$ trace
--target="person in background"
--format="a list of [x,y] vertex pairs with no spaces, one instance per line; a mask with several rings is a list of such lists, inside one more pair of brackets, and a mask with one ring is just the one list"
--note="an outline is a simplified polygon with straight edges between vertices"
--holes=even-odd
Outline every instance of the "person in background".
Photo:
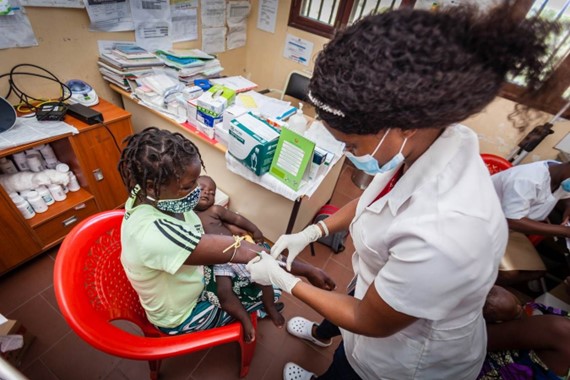
[[[231,236],[244,236],[246,240],[260,244],[264,243],[263,235],[260,229],[246,218],[221,206],[214,204],[217,187],[212,178],[208,176],[200,176],[197,181],[201,191],[200,198],[195,210],[202,223],[205,233],[209,234]],[[256,284],[247,285],[250,281],[249,273],[243,264],[226,263],[214,265],[213,269],[217,288],[217,293],[222,309],[228,313],[242,324],[246,342],[254,341],[255,335],[254,327],[249,315],[242,303],[241,298],[248,305],[250,297],[256,298],[258,292]],[[277,327],[283,327],[285,320],[278,310],[274,301],[274,290],[272,286],[262,286],[262,299],[265,311]],[[234,294],[234,288],[240,291],[239,295]],[[240,284],[239,288],[235,286],[236,282]]]
[[[127,138],[118,166],[122,179],[131,195],[125,205],[125,214],[121,229],[121,262],[128,278],[138,295],[149,321],[162,331],[171,335],[207,329],[227,324],[233,317],[220,308],[219,301],[214,291],[208,291],[208,287],[214,280],[208,265],[227,263],[245,263],[258,256],[259,246],[233,237],[214,234],[205,234],[201,221],[193,210],[200,200],[201,190],[197,183],[203,164],[198,148],[181,134],[150,127]],[[292,271],[306,277],[312,284],[327,289],[331,280],[323,271],[306,264],[298,263]],[[259,296],[244,305],[248,313],[260,309],[263,304]]]
[[487,323],[488,339],[487,347],[488,351],[486,358],[478,378],[482,380],[493,379],[533,379],[554,380],[567,379],[570,374],[570,348],[568,344],[570,340],[570,317],[566,311],[531,302],[522,305],[515,295],[500,286],[493,286],[484,305],[483,314]]
[[[434,12],[402,8],[363,18],[335,36],[318,54],[308,94],[325,126],[334,137],[346,144],[347,156],[357,168],[375,176],[363,194],[323,221],[295,234],[281,236],[271,250],[272,256],[264,254],[248,263],[252,279],[261,284],[273,284],[304,302],[340,328],[343,338],[327,371],[319,376],[294,363],[286,363],[283,374],[285,379],[454,379],[476,379],[485,358],[487,335],[482,310],[487,295],[496,279],[499,263],[507,244],[508,228],[487,169],[480,157],[477,135],[470,129],[457,123],[480,111],[496,97],[507,75],[524,72],[532,87],[539,83],[542,67],[541,58],[546,54],[550,32],[558,30],[557,24],[536,18],[522,21],[513,1],[506,1],[481,14],[475,6],[464,4]],[[349,228],[355,247],[352,263],[356,278],[354,296],[317,289],[282,269],[273,257],[288,249],[288,264],[310,243],[319,237]]]
[[[570,163],[562,163],[555,161],[540,161],[527,164],[518,165],[494,174],[491,178],[499,199],[510,230],[509,241],[506,252],[501,262],[499,276],[497,281],[498,285],[509,285],[519,282],[526,282],[540,278],[545,274],[546,268],[537,251],[528,239],[527,235],[540,235],[570,238],[570,227],[568,223],[570,215]],[[544,221],[557,205],[561,209],[562,215],[562,224],[551,224]]]

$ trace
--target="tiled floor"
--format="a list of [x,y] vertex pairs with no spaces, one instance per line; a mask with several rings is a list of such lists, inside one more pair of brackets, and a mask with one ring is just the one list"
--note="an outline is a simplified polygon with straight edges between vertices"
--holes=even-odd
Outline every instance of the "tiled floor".
[[[9,318],[19,320],[36,337],[26,354],[20,367],[22,372],[31,380],[89,380],[93,379],[116,380],[131,380],[148,379],[148,363],[122,359],[105,354],[92,348],[80,339],[67,325],[60,313],[55,298],[52,277],[57,247],[0,278],[0,313]],[[282,379],[282,368],[287,361],[294,361],[315,372],[322,372],[327,368],[339,338],[327,349],[318,348],[291,336],[283,329],[277,329],[268,319],[259,322],[257,350],[247,379],[272,380]],[[237,344],[226,344],[209,350],[185,356],[163,360],[160,375],[160,379],[210,380],[229,380],[238,378],[239,366],[239,349]],[[316,256],[311,256],[307,248],[300,258],[327,271],[337,281],[337,291],[343,292],[352,277],[350,258],[353,251],[352,242],[348,236],[345,252],[334,254],[325,246],[316,243]],[[352,167],[345,166],[337,184],[331,204],[341,206],[362,192],[351,182]],[[285,308],[283,314],[287,319],[299,315],[318,321],[319,315],[301,302],[288,295],[284,295]]]

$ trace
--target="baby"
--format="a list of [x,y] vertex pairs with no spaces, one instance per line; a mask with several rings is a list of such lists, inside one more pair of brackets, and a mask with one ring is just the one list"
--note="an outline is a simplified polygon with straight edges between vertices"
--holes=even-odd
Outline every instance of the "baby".
[[[244,236],[248,239],[250,233],[254,240],[259,244],[263,243],[263,235],[260,229],[246,218],[223,207],[215,204],[216,185],[212,178],[205,176],[200,176],[197,181],[201,189],[200,199],[194,210],[200,219],[206,234],[233,235]],[[216,277],[217,293],[222,308],[236,319],[240,321],[244,329],[245,338],[247,342],[252,341],[256,335],[249,316],[239,299],[232,290],[232,279],[237,277],[249,279],[249,275],[244,264],[227,263],[214,266],[214,273]],[[260,286],[262,293],[262,299],[265,311],[277,327],[282,328],[285,322],[284,318],[279,312],[274,303],[274,294],[272,286]]]
[[499,286],[494,285],[488,294],[483,309],[483,315],[487,323],[498,323],[521,318],[523,315],[523,308],[517,297],[507,290]]

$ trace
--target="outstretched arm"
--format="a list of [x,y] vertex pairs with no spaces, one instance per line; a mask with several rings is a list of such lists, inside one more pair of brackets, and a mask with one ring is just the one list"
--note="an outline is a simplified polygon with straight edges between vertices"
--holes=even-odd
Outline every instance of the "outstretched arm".
[[540,235],[551,236],[570,237],[570,227],[562,225],[552,224],[536,221],[526,218],[522,218],[520,219],[507,219],[508,225],[510,229],[520,232],[524,234],[535,234]]

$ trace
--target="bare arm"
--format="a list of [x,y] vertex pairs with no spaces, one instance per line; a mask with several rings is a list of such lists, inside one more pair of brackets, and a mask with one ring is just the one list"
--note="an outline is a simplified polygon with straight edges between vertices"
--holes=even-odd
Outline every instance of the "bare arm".
[[[186,260],[184,264],[191,265],[210,265],[223,263],[227,263],[232,257],[234,251],[233,247],[224,252],[223,251],[236,242],[232,236],[205,234],[201,237],[200,241],[194,250]],[[256,257],[260,246],[246,241],[241,241],[240,246],[236,251],[236,253],[232,260],[233,263],[246,263]]]
[[522,218],[520,219],[507,219],[508,225],[510,229],[526,234],[535,234],[540,235],[551,236],[570,237],[570,227],[542,222],[535,221],[527,218]]
[[487,347],[489,351],[525,349],[544,350],[556,349],[559,344],[561,336],[558,330],[554,326],[559,323],[567,324],[566,329],[570,329],[570,320],[556,315],[539,315],[501,323],[487,325],[488,339]]
[[300,281],[293,289],[292,294],[307,304],[337,326],[358,334],[374,337],[386,337],[392,335],[413,323],[417,318],[398,312],[388,305],[380,296],[374,286],[370,286],[367,292],[362,300],[343,294],[321,290]]
[[359,198],[356,198],[345,205],[332,215],[324,220],[330,234],[341,231],[348,230],[349,226],[355,215],[358,202]]
[[216,212],[221,221],[226,224],[231,224],[236,226],[251,233],[255,241],[263,241],[263,234],[259,228],[252,222],[243,216],[227,209],[223,207],[217,206]]

